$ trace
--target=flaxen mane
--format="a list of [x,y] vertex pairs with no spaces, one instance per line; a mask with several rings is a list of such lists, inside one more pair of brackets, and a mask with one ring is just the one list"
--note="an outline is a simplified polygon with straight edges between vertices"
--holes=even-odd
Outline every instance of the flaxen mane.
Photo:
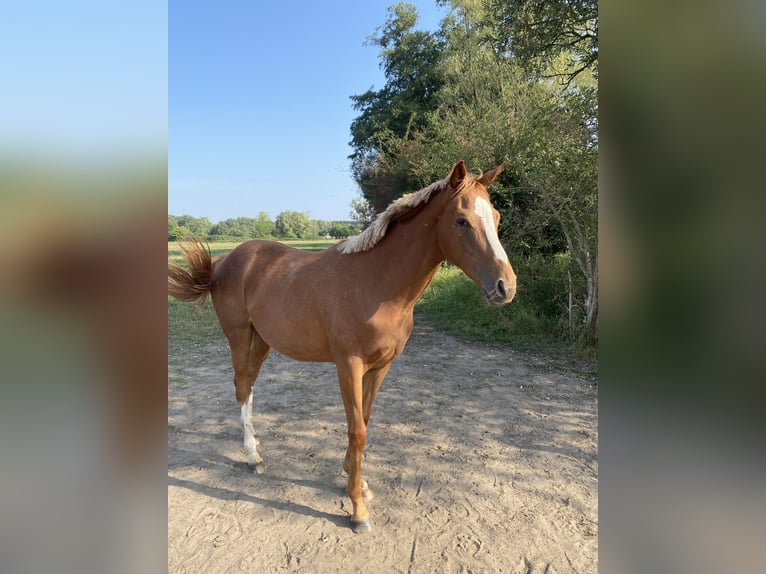
[[[433,196],[449,187],[449,177],[433,183],[422,190],[404,195],[391,203],[384,211],[378,214],[368,228],[358,235],[343,241],[337,245],[337,250],[344,254],[358,253],[370,250],[378,244],[385,236],[390,225],[415,208],[428,202]],[[474,176],[467,175],[453,192],[454,195],[459,195],[475,180]]]

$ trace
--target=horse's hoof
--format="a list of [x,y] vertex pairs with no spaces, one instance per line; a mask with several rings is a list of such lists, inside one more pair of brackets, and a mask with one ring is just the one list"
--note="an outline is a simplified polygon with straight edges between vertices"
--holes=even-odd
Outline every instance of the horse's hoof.
[[352,529],[356,534],[361,534],[366,533],[371,531],[371,524],[369,518],[359,521],[351,521]]
[[248,466],[250,470],[250,471],[259,474],[263,474],[266,470],[267,467],[263,461],[259,461],[261,462],[249,463],[248,462]]

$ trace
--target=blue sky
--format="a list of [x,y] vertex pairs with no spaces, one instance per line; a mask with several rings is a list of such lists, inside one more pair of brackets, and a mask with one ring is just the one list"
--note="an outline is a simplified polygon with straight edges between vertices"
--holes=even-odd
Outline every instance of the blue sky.
[[0,153],[11,156],[27,154],[97,162],[105,156],[137,153],[164,156],[167,134],[168,23],[166,5],[155,0],[120,2],[116,0],[69,0],[65,2],[31,0],[4,3],[0,20],[0,122]]
[[[187,214],[216,221],[238,216],[253,217],[263,210],[273,218],[283,210],[306,211],[312,219],[349,219],[350,202],[359,192],[350,175],[349,127],[356,114],[348,97],[385,84],[378,62],[378,48],[364,45],[366,37],[385,22],[390,0],[342,0],[330,3],[301,0],[283,0],[279,2],[174,0],[169,3],[168,64],[168,212],[175,215]],[[432,1],[412,1],[421,16],[417,28],[435,31],[444,11]]]

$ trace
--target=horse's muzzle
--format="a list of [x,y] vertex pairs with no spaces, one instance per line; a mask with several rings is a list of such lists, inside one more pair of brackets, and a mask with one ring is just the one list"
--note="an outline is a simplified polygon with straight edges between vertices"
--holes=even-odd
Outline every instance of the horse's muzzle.
[[509,303],[514,297],[516,291],[515,282],[513,286],[507,286],[503,280],[499,279],[490,290],[484,288],[485,297],[490,304],[497,306],[503,305]]

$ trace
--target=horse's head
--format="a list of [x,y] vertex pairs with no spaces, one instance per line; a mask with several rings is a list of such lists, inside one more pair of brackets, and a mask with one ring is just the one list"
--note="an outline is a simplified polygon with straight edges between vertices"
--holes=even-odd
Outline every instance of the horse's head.
[[494,305],[502,305],[512,301],[516,291],[516,276],[511,266],[507,255],[498,238],[499,212],[491,205],[487,189],[504,168],[503,164],[477,178],[467,174],[464,162],[460,161],[452,170],[449,179],[451,197],[439,220],[437,229],[439,244],[445,258],[462,269],[483,291],[488,302]]

